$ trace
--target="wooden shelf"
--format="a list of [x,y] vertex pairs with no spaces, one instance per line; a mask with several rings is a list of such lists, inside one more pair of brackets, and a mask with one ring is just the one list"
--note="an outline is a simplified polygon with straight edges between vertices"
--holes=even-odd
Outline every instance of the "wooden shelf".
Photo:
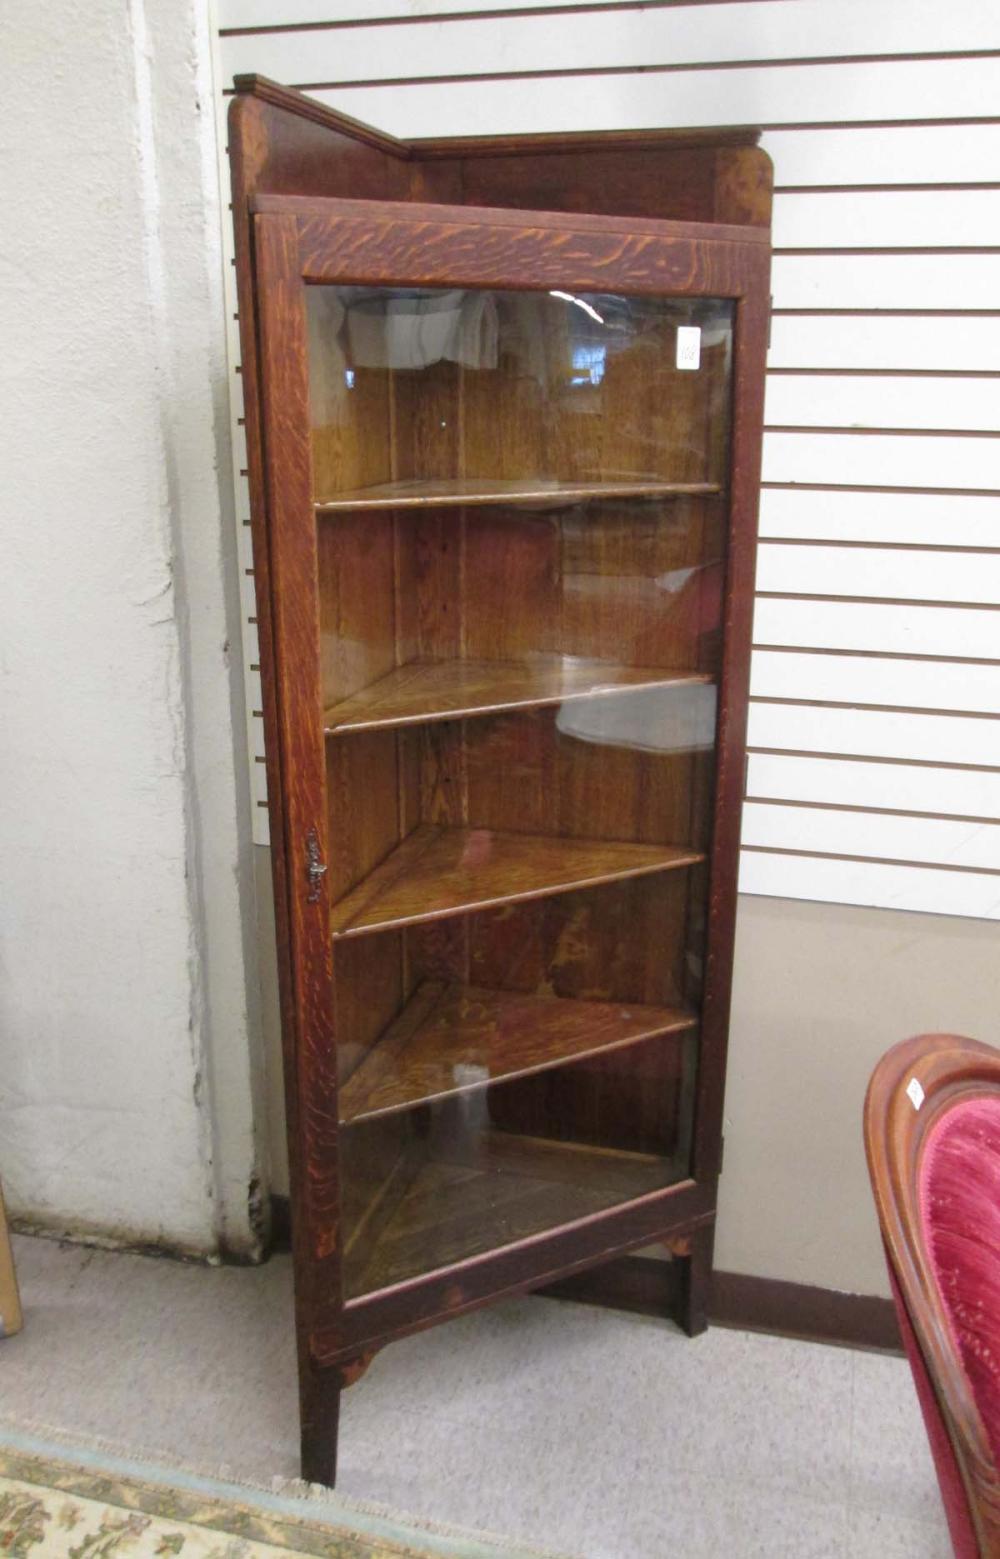
[[416,923],[660,871],[689,866],[705,859],[703,853],[683,847],[451,828],[422,823],[364,879],[333,906],[330,916],[333,936],[347,937]]
[[399,481],[370,486],[315,500],[316,512],[320,514],[363,509],[384,509],[482,505],[525,505],[535,507],[559,507],[589,500],[623,498],[661,498],[718,494],[721,490],[720,484],[668,482],[656,479],[617,479],[598,481],[564,482],[540,479],[496,481],[470,477],[465,479]]
[[329,709],[323,717],[327,734],[400,726],[560,704],[573,699],[610,695],[629,689],[710,683],[714,679],[706,673],[629,666],[578,657],[538,657],[508,661],[458,660],[412,662],[398,668]]
[[[682,1160],[486,1130],[405,1154],[348,1239],[344,1255],[345,1296],[350,1300],[599,1212],[677,1183],[687,1174]],[[345,1135],[365,1131],[364,1126],[345,1128]]]
[[530,1075],[571,1061],[621,1048],[653,1037],[694,1028],[697,1017],[686,1009],[575,1000],[426,981],[339,1091],[340,1118],[343,1123],[376,1117],[504,1080]]

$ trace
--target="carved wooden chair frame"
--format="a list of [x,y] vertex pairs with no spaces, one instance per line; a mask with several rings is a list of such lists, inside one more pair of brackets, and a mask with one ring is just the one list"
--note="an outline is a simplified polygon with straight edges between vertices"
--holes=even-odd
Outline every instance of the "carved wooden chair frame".
[[900,1042],[883,1057],[871,1078],[865,1103],[864,1130],[869,1169],[887,1257],[910,1322],[964,1486],[970,1516],[983,1555],[1000,1556],[1000,1480],[986,1429],[958,1354],[948,1310],[941,1297],[930,1254],[921,1232],[919,1187],[922,1153],[933,1125],[959,1103],[986,1095],[1000,1095],[1000,1052],[969,1038],[931,1033]]

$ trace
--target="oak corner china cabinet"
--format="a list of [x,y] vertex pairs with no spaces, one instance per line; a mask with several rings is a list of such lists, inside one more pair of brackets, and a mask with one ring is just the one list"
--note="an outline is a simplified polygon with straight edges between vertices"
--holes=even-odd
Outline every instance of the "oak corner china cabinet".
[[333,1483],[340,1393],[388,1341],[509,1294],[542,1288],[607,1301],[644,1248],[668,1248],[677,1320],[692,1334],[705,1327],[718,1176],[744,749],[769,266],[770,166],[753,130],[648,132],[402,142],[258,77],[237,78],[230,125],[242,357],[282,1003],[304,1477]]

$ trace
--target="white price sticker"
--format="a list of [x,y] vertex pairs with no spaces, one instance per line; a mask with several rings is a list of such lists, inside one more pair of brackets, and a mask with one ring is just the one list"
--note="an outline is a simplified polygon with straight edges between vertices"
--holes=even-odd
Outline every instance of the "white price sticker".
[[678,326],[676,336],[676,367],[680,370],[696,370],[700,367],[701,327],[685,326]]
[[908,1084],[906,1090],[907,1095],[910,1099],[914,1109],[919,1110],[924,1102],[925,1094],[923,1089],[917,1078],[913,1077]]

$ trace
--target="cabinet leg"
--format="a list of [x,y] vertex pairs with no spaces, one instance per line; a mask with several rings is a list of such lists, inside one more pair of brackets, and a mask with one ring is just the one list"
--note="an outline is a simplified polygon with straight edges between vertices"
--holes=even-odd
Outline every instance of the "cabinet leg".
[[338,1368],[319,1369],[307,1366],[300,1375],[301,1476],[305,1481],[334,1487],[336,1477],[338,1432],[342,1375]]
[[678,1259],[680,1283],[679,1287],[677,1321],[688,1336],[693,1337],[705,1332],[708,1325],[708,1310],[711,1288],[714,1239],[714,1225],[711,1224],[694,1232],[690,1237],[690,1253]]

